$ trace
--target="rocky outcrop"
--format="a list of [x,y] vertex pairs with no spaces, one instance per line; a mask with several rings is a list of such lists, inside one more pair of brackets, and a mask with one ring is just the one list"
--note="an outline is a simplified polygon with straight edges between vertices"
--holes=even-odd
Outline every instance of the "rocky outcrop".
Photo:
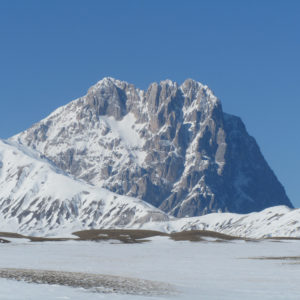
[[39,151],[67,173],[94,185],[106,188],[119,194],[140,198],[177,217],[202,215],[210,212],[225,211],[244,213],[260,210],[270,206],[283,205],[292,206],[282,186],[266,162],[255,141],[247,132],[240,118],[223,113],[222,105],[209,88],[189,78],[181,86],[169,80],[151,84],[147,91],[138,90],[134,85],[111,78],[105,78],[90,88],[86,95],[56,110],[48,117],[27,130],[13,137],[12,139]]

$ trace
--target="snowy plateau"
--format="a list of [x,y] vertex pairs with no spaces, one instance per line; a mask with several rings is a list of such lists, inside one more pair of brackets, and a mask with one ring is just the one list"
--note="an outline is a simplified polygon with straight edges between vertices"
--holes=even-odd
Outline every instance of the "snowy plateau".
[[56,110],[47,117],[26,130],[7,140],[0,140],[0,299],[45,299],[242,299],[300,299],[298,279],[300,275],[300,209],[294,209],[282,186],[265,160],[253,137],[248,134],[242,121],[237,117],[224,113],[219,100],[207,86],[190,79],[180,85],[169,80],[151,84],[147,91],[139,90],[133,84],[106,77],[90,88],[87,94]]
[[240,241],[223,243],[210,241],[195,243],[186,241],[176,242],[157,236],[147,243],[137,244],[127,244],[85,241],[49,242],[29,242],[25,240],[14,241],[9,244],[0,244],[0,275],[3,268],[27,270],[53,270],[58,272],[81,272],[85,274],[105,274],[109,276],[116,276],[120,279],[125,278],[135,278],[170,285],[174,289],[170,295],[142,295],[122,294],[112,290],[111,293],[97,293],[92,290],[76,287],[63,286],[56,284],[47,284],[28,283],[24,280],[16,281],[4,279],[0,279],[0,300],[35,300],[72,299],[77,300],[90,299],[135,300],[190,299],[237,300],[244,299],[295,300],[300,298],[299,275],[300,277],[299,250],[300,242],[295,240],[277,242],[273,241],[249,242]]

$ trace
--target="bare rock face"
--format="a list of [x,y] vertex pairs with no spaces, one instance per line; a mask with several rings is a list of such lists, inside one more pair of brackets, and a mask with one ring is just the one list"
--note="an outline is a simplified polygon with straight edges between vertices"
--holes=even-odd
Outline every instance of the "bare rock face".
[[119,194],[140,198],[177,217],[194,216],[217,211],[228,211],[242,213],[261,210],[269,206],[280,205],[292,206],[282,186],[266,162],[253,138],[249,136],[242,121],[237,117],[223,113],[221,104],[209,88],[189,78],[181,86],[169,80],[151,84],[147,91],[139,90],[131,84],[110,78],[105,78],[89,89],[87,95],[71,102],[65,106],[59,108],[48,117],[27,130],[13,137],[11,139],[36,149],[51,160],[60,168],[76,177],[94,185],[106,188]]

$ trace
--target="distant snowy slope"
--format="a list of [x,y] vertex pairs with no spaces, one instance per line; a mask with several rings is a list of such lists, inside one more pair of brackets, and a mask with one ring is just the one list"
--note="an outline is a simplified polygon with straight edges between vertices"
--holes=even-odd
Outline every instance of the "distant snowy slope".
[[0,231],[11,231],[39,235],[44,235],[48,233],[59,235],[70,233],[75,230],[104,227],[116,227],[131,226],[151,220],[167,220],[170,218],[158,209],[140,200],[125,196],[121,196],[104,189],[95,187],[66,175],[45,159],[37,152],[15,143],[0,140]]
[[214,231],[235,236],[251,238],[276,237],[296,237],[300,238],[300,209],[291,209],[286,206],[274,206],[266,209],[260,212],[256,212],[248,214],[222,213],[214,213],[203,216],[186,218],[174,219],[167,222],[157,222],[144,224],[143,229],[154,229],[169,232],[177,232],[189,230],[205,230]]

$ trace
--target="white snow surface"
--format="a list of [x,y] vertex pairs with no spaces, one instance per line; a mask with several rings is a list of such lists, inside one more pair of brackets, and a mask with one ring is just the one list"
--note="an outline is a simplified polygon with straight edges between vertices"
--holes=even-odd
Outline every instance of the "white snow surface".
[[0,160],[1,164],[0,173],[0,231],[11,231],[36,235],[60,235],[69,234],[75,230],[92,228],[129,227],[152,220],[169,219],[167,215],[158,209],[143,201],[137,199],[119,195],[102,188],[93,186],[64,174],[49,162],[43,159],[39,153],[14,143],[0,140]]
[[175,242],[165,237],[155,237],[151,242],[142,244],[125,244],[101,242],[43,242],[17,244],[13,243],[0,245],[0,268],[12,268],[37,269],[78,272],[113,275],[159,281],[174,285],[179,294],[174,296],[157,296],[151,297],[115,294],[97,294],[78,288],[73,288],[51,285],[28,284],[11,280],[0,279],[0,300],[24,300],[83,299],[142,300],[151,299],[155,300],[164,299],[237,300],[268,299],[273,300],[286,299],[293,300],[300,299],[300,288],[299,284],[300,270],[299,260],[272,260],[248,259],[260,257],[290,257],[299,256],[300,241],[274,242],[270,241],[256,242],[248,242],[240,241],[224,243],[208,242]]
[[149,222],[142,227],[145,229],[154,229],[169,232],[177,232],[191,230],[205,230],[214,231],[235,236],[251,238],[282,237],[300,237],[300,209],[291,209],[285,206],[274,206],[266,209],[260,212],[255,212],[247,214],[225,213],[213,213],[197,217],[179,218],[171,220],[167,222]]
[[58,169],[49,161],[44,159],[38,152],[16,143],[0,140],[0,231],[6,231],[39,236],[70,236],[73,231],[88,229],[110,228],[143,229],[157,230],[165,232],[175,232],[189,230],[209,230],[237,236],[253,238],[272,237],[300,237],[300,209],[291,209],[285,206],[272,207],[259,212],[247,214],[223,213],[215,213],[197,217],[179,218],[171,217],[160,210],[141,200],[116,194],[105,189],[93,186],[69,176]]

